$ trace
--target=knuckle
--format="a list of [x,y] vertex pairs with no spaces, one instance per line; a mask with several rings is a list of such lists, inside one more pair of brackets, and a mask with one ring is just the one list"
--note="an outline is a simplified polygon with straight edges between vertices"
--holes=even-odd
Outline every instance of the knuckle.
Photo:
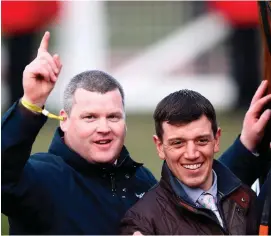
[[44,60],[40,60],[39,63],[40,66],[46,69],[48,69],[48,61]]
[[254,127],[254,129],[253,129],[255,133],[255,134],[259,135],[261,132],[261,131],[260,127]]
[[38,57],[42,56],[44,54],[44,50],[40,48],[38,50]]
[[45,61],[47,60],[46,54],[45,56],[43,52],[39,57],[40,60]]
[[247,120],[251,117],[251,112],[252,114],[251,110],[248,110],[246,114],[244,119]]
[[45,60],[47,60],[47,62],[50,58],[51,57],[49,53],[48,52],[44,52],[44,51],[40,53],[39,58]]

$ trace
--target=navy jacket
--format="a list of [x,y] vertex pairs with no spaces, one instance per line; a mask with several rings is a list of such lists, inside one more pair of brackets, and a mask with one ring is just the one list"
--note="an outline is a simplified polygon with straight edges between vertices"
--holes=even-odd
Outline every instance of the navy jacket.
[[36,153],[29,158],[33,142],[46,120],[45,116],[33,114],[20,105],[15,104],[5,115],[2,120],[2,181],[1,185],[2,195],[2,212],[9,217],[11,234],[85,234],[117,234],[120,220],[128,209],[147,191],[157,182],[153,175],[141,164],[133,161],[124,146],[122,150],[116,166],[105,164],[101,165],[89,163],[67,147],[62,140],[63,132],[58,128],[47,153]]
[[[269,209],[266,208],[266,200],[269,199],[269,203],[271,203],[271,170],[270,166],[271,160],[271,151],[260,156],[250,155],[242,155],[238,158],[232,156],[231,153],[235,153],[238,149],[237,145],[233,144],[227,151],[219,160],[228,167],[229,167],[232,172],[236,175],[245,183],[250,186],[255,182],[257,178],[261,177],[261,175],[265,175],[269,170],[269,173],[264,183],[261,188],[256,204],[257,208],[257,223],[259,228],[263,213],[267,215],[264,217],[268,220],[269,234],[271,234],[271,205],[269,205]],[[269,217],[265,217],[269,214]]]

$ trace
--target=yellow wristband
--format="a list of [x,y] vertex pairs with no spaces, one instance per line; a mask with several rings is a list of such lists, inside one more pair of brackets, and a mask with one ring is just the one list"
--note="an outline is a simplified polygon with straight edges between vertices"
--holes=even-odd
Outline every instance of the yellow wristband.
[[62,121],[64,120],[64,117],[55,115],[51,113],[45,109],[43,109],[35,105],[30,103],[23,99],[21,99],[21,102],[24,107],[31,111],[35,112],[40,113],[48,117],[49,118],[56,119]]

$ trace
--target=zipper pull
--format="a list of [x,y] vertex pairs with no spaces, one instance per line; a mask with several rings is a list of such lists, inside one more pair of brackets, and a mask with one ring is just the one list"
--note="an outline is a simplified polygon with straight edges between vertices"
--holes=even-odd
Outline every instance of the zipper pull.
[[115,175],[114,173],[110,173],[111,187],[112,192],[115,193],[116,191]]

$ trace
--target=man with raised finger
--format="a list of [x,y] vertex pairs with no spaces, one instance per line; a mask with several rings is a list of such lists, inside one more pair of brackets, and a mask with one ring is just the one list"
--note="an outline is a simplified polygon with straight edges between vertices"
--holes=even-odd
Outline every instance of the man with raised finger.
[[[126,132],[123,89],[117,81],[109,75],[100,71],[88,71],[78,74],[71,80],[64,93],[64,108],[60,112],[60,116],[52,114],[45,110],[45,102],[55,85],[62,66],[59,55],[52,55],[48,52],[50,33],[46,32],[39,47],[37,56],[25,69],[23,75],[23,82],[24,94],[21,100],[13,105],[2,119],[2,212],[9,217],[10,229],[10,234],[65,234],[116,234],[120,219],[128,208],[137,201],[139,195],[146,191],[157,182],[152,174],[141,164],[133,161],[124,145],[124,140]],[[35,154],[29,157],[32,145],[40,130],[46,121],[47,117],[60,120],[60,126],[56,131],[48,152]]]

